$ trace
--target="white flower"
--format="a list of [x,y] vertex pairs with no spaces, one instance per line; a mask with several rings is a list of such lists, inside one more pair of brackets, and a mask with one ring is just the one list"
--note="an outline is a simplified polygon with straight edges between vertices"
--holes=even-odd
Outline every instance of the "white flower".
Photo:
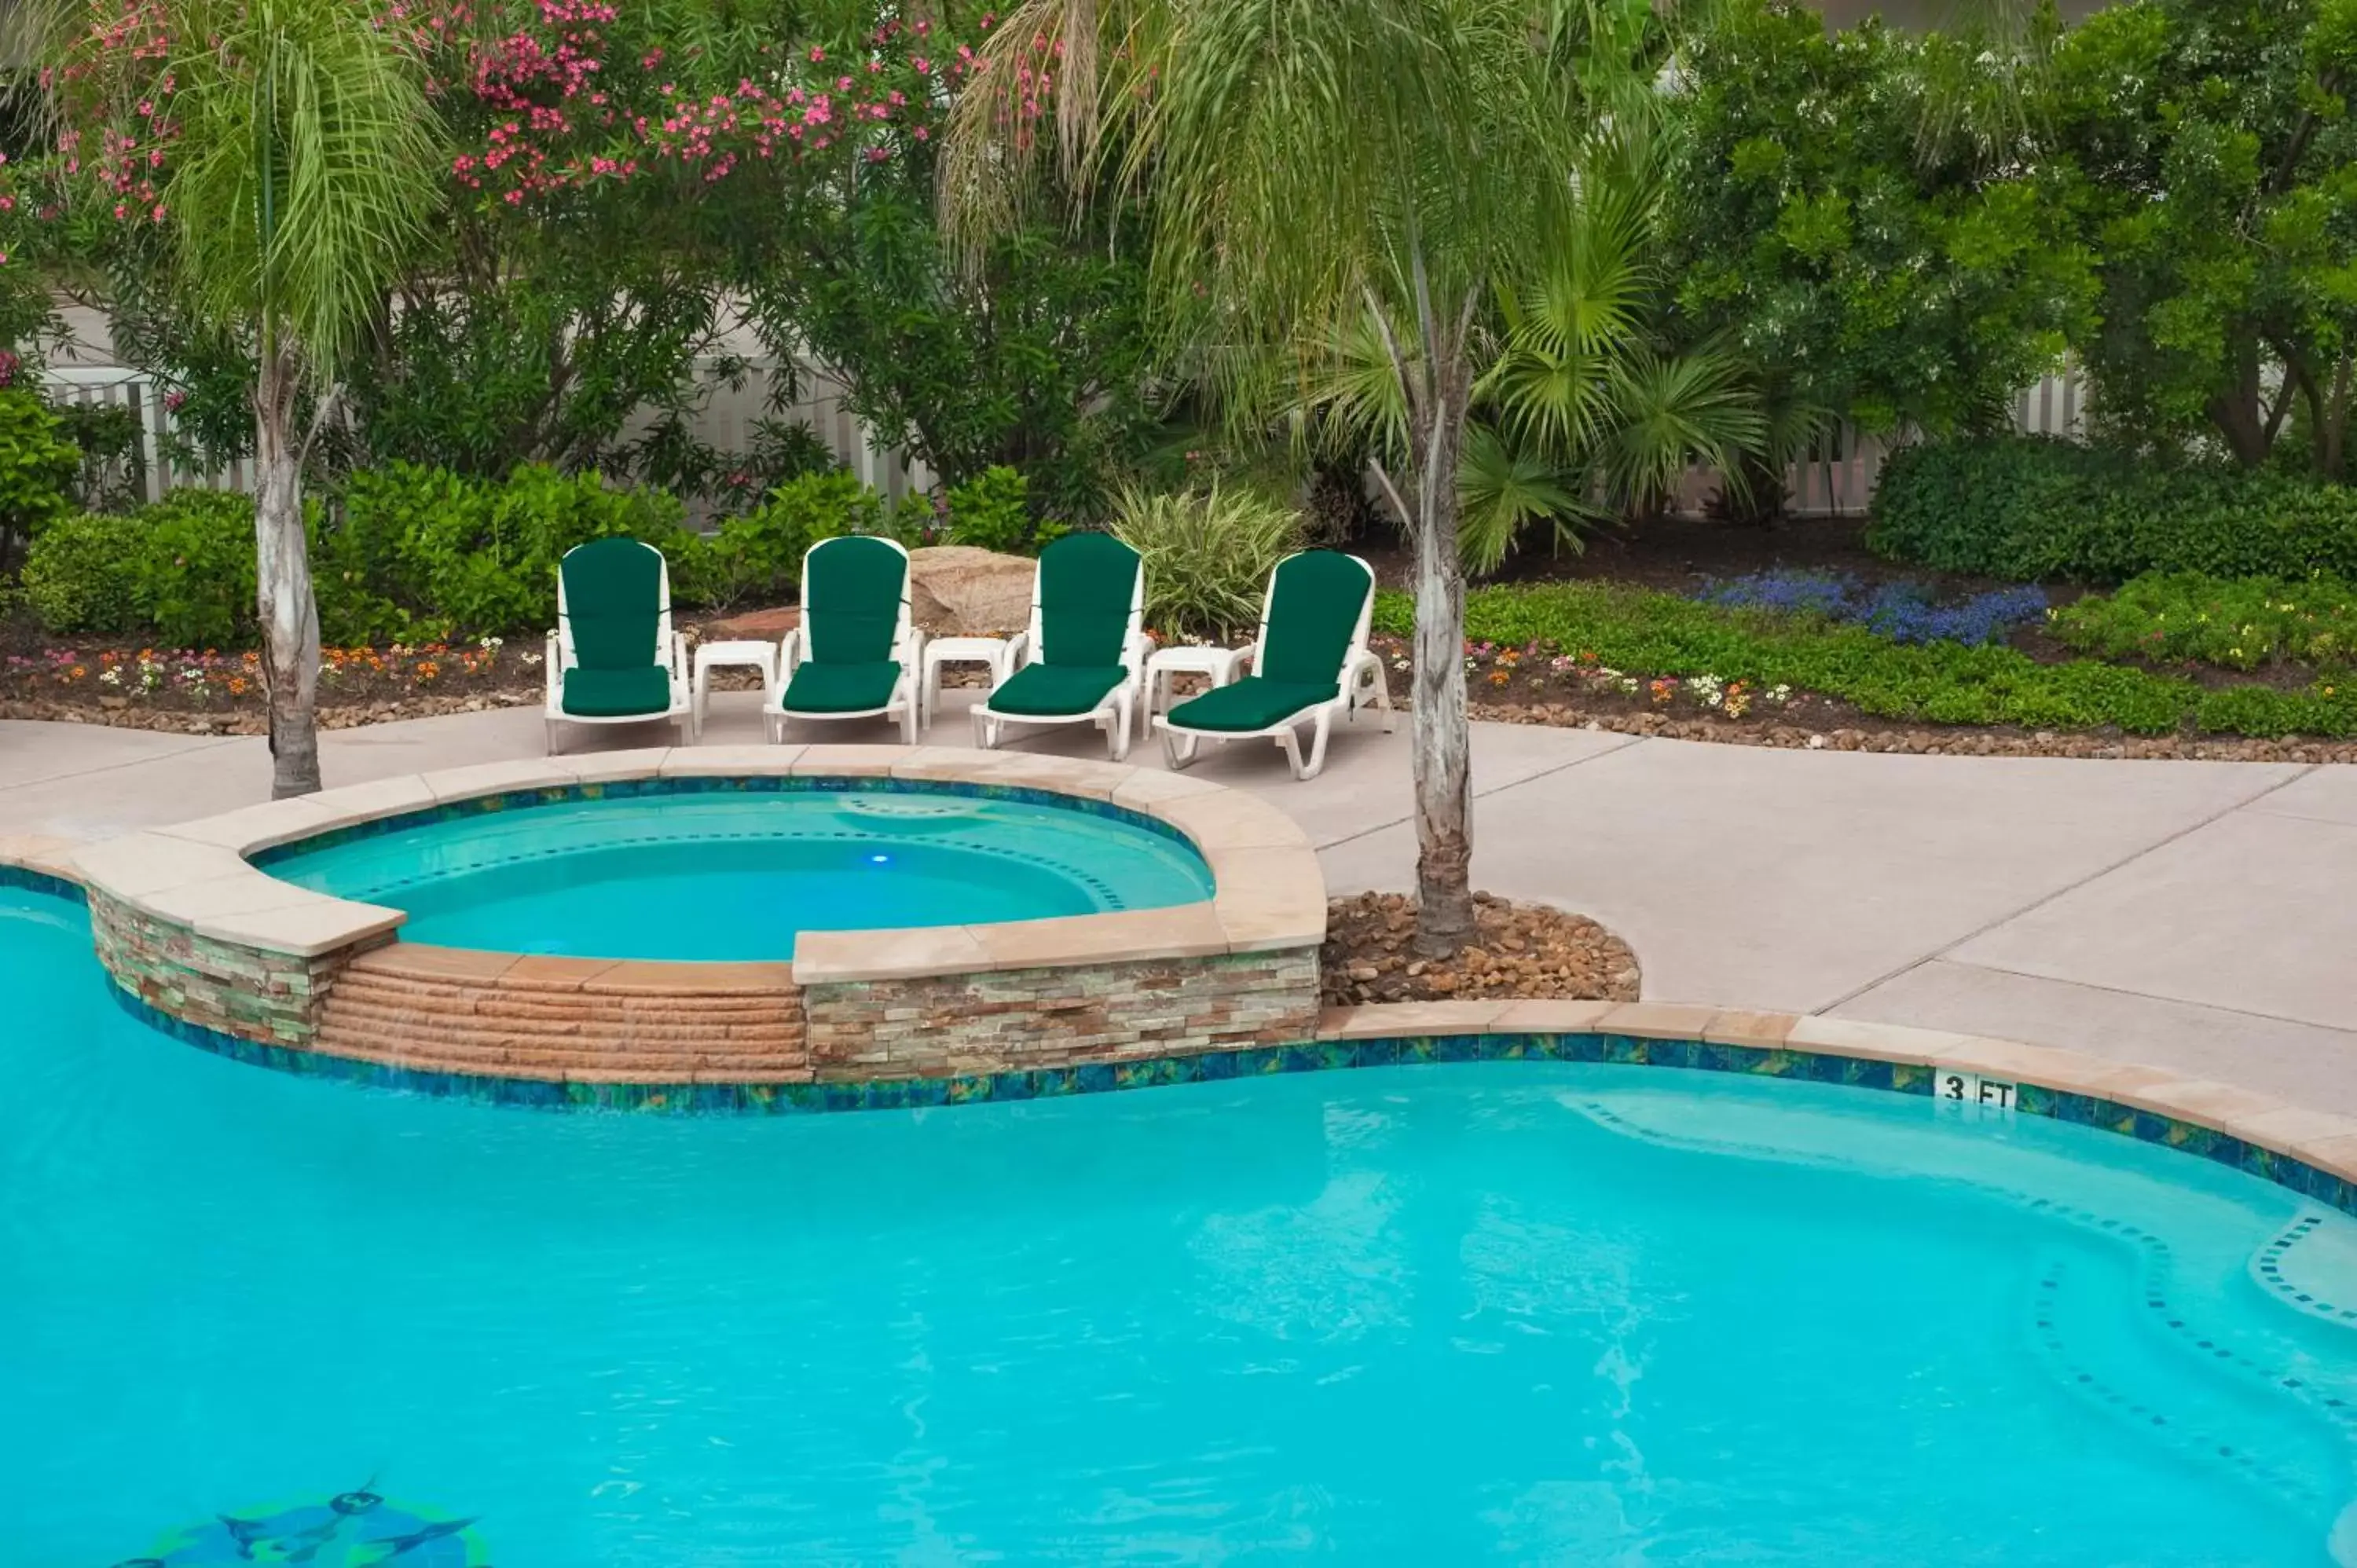
[[1706,673],[1685,679],[1682,683],[1688,693],[1706,705],[1715,708],[1722,704],[1724,698],[1723,683],[1718,677]]

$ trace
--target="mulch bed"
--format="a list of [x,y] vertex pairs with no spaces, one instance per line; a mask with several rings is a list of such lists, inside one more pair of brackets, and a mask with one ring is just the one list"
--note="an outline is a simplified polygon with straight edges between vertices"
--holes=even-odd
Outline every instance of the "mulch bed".
[[[1867,521],[1864,517],[1782,519],[1765,523],[1731,523],[1706,517],[1671,517],[1604,528],[1590,535],[1579,553],[1554,553],[1541,544],[1512,554],[1484,584],[1601,580],[1684,595],[1708,578],[1725,578],[1779,569],[1842,573],[1872,585],[1896,580],[1924,584],[1939,594],[1963,596],[2014,585],[1970,575],[1946,573],[1876,555],[1863,542]],[[1365,537],[1341,546],[1370,560],[1384,587],[1413,589],[1415,579],[1414,552],[1390,532],[1372,529]],[[2056,603],[2076,596],[2076,590],[2056,588]]]
[[1477,940],[1447,960],[1426,961],[1414,953],[1415,909],[1413,899],[1396,894],[1367,894],[1329,900],[1327,939],[1321,950],[1321,1000],[1327,1006],[1418,1001],[1538,999],[1636,1001],[1641,977],[1635,956],[1622,940],[1589,918],[1544,906],[1515,904],[1485,893],[1477,895]]

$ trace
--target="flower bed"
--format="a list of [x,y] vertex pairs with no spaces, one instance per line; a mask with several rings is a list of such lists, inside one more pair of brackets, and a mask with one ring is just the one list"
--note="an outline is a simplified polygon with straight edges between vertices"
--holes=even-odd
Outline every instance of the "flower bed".
[[2030,584],[2000,588],[1944,601],[1922,583],[1900,579],[1868,585],[1854,574],[1813,569],[1777,568],[1728,578],[1708,580],[1695,598],[1718,607],[1813,615],[1836,623],[1858,625],[1901,644],[1952,642],[1972,647],[2003,641],[2019,628],[2044,623],[2050,610],[2047,590]]
[[[1859,626],[1831,624],[1817,617],[1723,608],[1675,596],[1598,582],[1481,589],[1468,597],[1469,672],[1478,695],[1492,703],[1551,703],[1576,701],[1618,712],[1651,711],[1738,717],[1769,714],[1824,725],[1848,715],[1878,724],[1999,726],[2034,731],[2107,731],[2150,736],[2357,737],[2357,682],[2323,677],[2307,684],[2220,683],[2089,658],[2040,658],[2012,647],[1900,643]],[[1376,618],[1397,668],[1414,610],[1405,595],[1385,594]]]
[[[242,719],[260,720],[267,712],[260,655],[254,652],[55,646],[0,656],[0,703],[87,710],[136,723],[141,715],[210,718],[221,728],[238,729]],[[318,692],[322,713],[412,705],[499,705],[538,700],[543,678],[539,649],[513,650],[495,637],[462,644],[428,644],[324,650]]]

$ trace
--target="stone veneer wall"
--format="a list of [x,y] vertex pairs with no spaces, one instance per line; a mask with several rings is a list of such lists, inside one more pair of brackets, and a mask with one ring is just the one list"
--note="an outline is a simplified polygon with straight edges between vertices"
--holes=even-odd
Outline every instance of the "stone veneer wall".
[[281,954],[201,936],[184,925],[158,918],[92,888],[89,904],[97,954],[119,984],[156,1010],[235,1037],[307,1049],[315,1044],[319,1001],[355,953],[350,947],[314,957]]
[[323,998],[316,1048],[340,1056],[415,1069],[494,1077],[599,1083],[791,1083],[811,1079],[799,991],[786,964],[620,962],[525,957],[396,944],[354,960]]
[[1029,968],[949,975],[821,983],[804,988],[810,1061],[820,1081],[931,1077],[1132,1060],[1308,1038],[1318,1025],[1318,951],[1310,948],[1061,968]]

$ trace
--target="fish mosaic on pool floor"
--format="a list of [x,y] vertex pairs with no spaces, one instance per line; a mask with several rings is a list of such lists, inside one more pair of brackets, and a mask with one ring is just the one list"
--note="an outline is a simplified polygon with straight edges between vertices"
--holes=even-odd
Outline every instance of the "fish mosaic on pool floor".
[[124,1560],[113,1568],[227,1568],[253,1563],[299,1564],[304,1568],[490,1568],[487,1547],[467,1519],[435,1518],[362,1487],[317,1501],[228,1514],[171,1532],[150,1554]]

